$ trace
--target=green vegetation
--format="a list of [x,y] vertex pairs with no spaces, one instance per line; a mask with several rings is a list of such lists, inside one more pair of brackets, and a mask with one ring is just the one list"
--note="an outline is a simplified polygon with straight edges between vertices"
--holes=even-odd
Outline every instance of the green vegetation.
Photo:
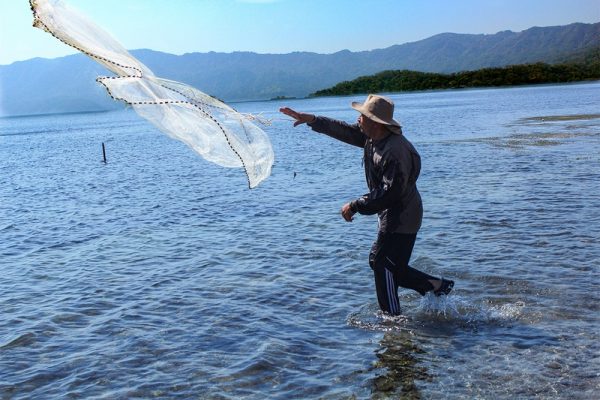
[[600,57],[592,57],[588,56],[581,62],[572,62],[553,65],[542,63],[515,65],[499,68],[488,68],[472,71],[467,71],[449,74],[428,73],[408,70],[386,71],[370,76],[360,77],[352,81],[346,81],[329,88],[312,93],[310,97],[374,93],[442,89],[521,85],[571,82],[600,79]]

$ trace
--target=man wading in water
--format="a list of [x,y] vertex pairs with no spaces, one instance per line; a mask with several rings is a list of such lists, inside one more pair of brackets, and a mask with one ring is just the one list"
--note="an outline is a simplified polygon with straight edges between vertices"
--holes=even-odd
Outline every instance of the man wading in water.
[[364,148],[364,167],[369,193],[343,205],[341,211],[342,216],[347,222],[351,222],[355,213],[369,215],[377,213],[379,218],[379,228],[377,237],[369,256],[369,264],[373,270],[378,301],[381,309],[393,315],[401,314],[397,292],[398,286],[415,290],[424,296],[429,290],[438,296],[448,294],[454,285],[453,281],[434,277],[410,267],[409,262],[418,231],[421,225],[423,211],[421,198],[416,185],[421,166],[420,156],[414,147],[402,134],[401,126],[393,119],[394,105],[392,101],[382,96],[369,95],[364,104],[353,102],[351,107],[360,112],[357,124],[352,125],[325,117],[311,114],[298,112],[286,107],[280,109],[281,112],[295,119],[294,127],[306,123],[314,130],[346,143]]

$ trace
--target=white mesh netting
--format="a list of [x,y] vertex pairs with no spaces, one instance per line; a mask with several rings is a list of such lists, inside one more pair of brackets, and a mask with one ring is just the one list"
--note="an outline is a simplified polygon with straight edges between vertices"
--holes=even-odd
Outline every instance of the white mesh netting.
[[172,138],[182,141],[207,160],[225,167],[244,167],[250,188],[255,187],[270,175],[274,155],[270,141],[265,132],[250,121],[251,117],[241,114],[222,102],[188,85],[155,77],[152,71],[131,55],[109,34],[84,15],[59,0],[29,0],[34,16],[34,26],[46,31],[59,40],[85,54],[117,75],[112,77],[100,77],[96,80],[105,86],[111,96],[115,99],[124,101],[132,106],[138,114],[146,119]]

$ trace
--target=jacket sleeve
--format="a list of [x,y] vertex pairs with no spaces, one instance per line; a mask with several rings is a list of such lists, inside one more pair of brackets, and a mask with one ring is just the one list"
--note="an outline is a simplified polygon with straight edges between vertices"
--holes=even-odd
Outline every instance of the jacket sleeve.
[[366,137],[362,132],[357,124],[349,124],[345,122],[332,119],[327,117],[317,116],[314,121],[308,124],[314,131],[325,134],[329,136],[345,143],[359,147],[364,147],[366,141]]
[[406,188],[407,182],[406,175],[402,168],[402,166],[397,160],[388,160],[383,167],[383,177],[381,187],[375,189],[350,203],[351,209],[355,212],[366,215],[371,215],[387,209],[394,205],[401,203]]

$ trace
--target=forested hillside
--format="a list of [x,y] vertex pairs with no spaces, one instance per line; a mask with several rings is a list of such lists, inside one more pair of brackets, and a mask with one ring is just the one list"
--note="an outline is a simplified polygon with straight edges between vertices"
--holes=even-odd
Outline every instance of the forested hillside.
[[590,80],[600,80],[600,61],[589,61],[584,63],[565,63],[553,65],[542,63],[515,65],[499,68],[485,68],[477,70],[448,74],[428,73],[408,70],[386,71],[370,76],[360,77],[354,80],[342,82],[328,89],[320,90],[310,96],[327,96],[369,93],[396,92],[422,90],[479,87],[520,85],[531,84],[572,82]]

